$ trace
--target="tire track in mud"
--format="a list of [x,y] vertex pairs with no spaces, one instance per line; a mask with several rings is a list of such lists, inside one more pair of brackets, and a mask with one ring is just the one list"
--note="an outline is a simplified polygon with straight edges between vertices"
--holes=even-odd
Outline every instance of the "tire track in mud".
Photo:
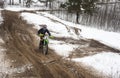
[[[44,64],[42,64],[39,66],[38,67],[38,63],[39,63],[41,62],[36,60],[38,59],[34,58],[34,56],[30,53],[32,52],[27,44],[30,43],[31,43],[30,47],[31,46],[33,46],[31,42],[30,40],[27,40],[27,42],[23,41],[22,37],[22,33],[23,34],[29,35],[29,33],[19,27],[20,25],[19,26],[20,22],[16,20],[19,19],[14,15],[12,14],[17,14],[17,13],[5,11],[3,12],[4,16],[3,14],[4,18],[4,22],[3,31],[4,31],[8,32],[5,34],[9,35],[10,38],[5,42],[9,45],[6,45],[6,47],[10,49],[8,49],[9,52],[12,48],[12,52],[14,48],[14,53],[17,49],[18,50],[18,54],[22,55],[20,56],[25,56],[20,60],[25,60],[25,59],[30,62],[36,67],[37,67],[39,68],[37,68],[33,70],[34,72],[37,76],[39,78],[39,77],[41,78],[45,77],[43,78],[47,78],[46,75],[47,74],[50,78],[54,78],[53,77],[50,73],[48,69],[47,71],[47,68],[42,65]],[[23,61],[24,63],[27,61]],[[17,28],[18,26],[18,30]],[[15,57],[14,59],[16,59]],[[45,73],[42,73],[43,72]]]
[[[20,18],[22,17],[19,17],[19,13],[17,12],[15,12],[3,10],[2,13],[2,15],[4,19],[4,21],[1,27],[0,28],[0,33],[3,38],[5,42],[4,48],[5,46],[7,49],[6,55],[7,54],[8,54],[8,58],[11,59],[16,59],[17,62],[12,64],[14,65],[10,67],[20,67],[18,66],[23,65],[28,63],[32,63],[33,66],[34,67],[29,70],[26,70],[25,72],[17,74],[14,73],[14,75],[8,75],[8,77],[13,78],[17,78],[21,77],[30,78],[30,77],[37,78],[84,78],[77,68],[74,65],[74,64],[68,62],[68,63],[61,59],[61,57],[57,55],[51,50],[48,51],[50,51],[48,55],[46,56],[45,56],[37,51],[35,50],[36,46],[35,42],[34,44],[35,39],[30,27],[29,28],[29,24],[25,24],[27,23]],[[79,72],[78,73],[74,73],[71,69],[72,68]],[[46,62],[46,60],[48,60],[50,59],[53,61]],[[71,68],[66,67],[68,66],[71,66]],[[18,57],[17,55],[18,53]]]

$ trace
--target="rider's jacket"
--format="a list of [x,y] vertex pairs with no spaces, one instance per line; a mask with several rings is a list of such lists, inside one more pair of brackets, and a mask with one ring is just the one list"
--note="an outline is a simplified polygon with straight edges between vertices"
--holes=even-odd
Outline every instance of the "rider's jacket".
[[45,35],[46,31],[49,35],[50,37],[51,35],[48,29],[46,28],[41,28],[38,32],[38,34],[44,34]]

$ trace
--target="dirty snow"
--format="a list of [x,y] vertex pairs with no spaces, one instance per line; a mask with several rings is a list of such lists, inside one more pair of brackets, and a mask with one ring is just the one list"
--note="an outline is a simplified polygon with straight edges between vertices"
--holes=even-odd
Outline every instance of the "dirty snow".
[[46,17],[42,16],[44,15],[39,15],[31,13],[22,13],[21,16],[25,18],[23,19],[28,21],[28,23],[34,24],[36,29],[39,29],[40,28],[39,25],[44,24],[46,24],[48,29],[53,32],[51,32],[52,34],[53,35],[57,37],[71,37],[77,39],[80,37],[76,35],[75,32],[71,31],[73,30],[69,31],[66,27],[66,26],[58,22],[55,22]]
[[[27,64],[17,68],[11,68],[11,66],[12,60],[7,59],[6,52],[5,53],[6,49],[3,47],[1,46],[5,43],[3,39],[1,37],[0,39],[0,78],[6,78],[8,74],[9,75],[10,75],[14,73],[20,73],[25,72],[26,69],[28,69],[32,68],[32,65],[31,64]],[[3,19],[1,15],[1,11],[0,13],[0,25],[3,21]]]
[[13,61],[15,60],[11,60],[7,59],[6,52],[5,53],[6,49],[1,46],[3,43],[4,45],[4,41],[0,38],[0,78],[6,78],[7,75],[10,75],[16,73],[21,73],[26,71],[26,69],[31,69],[32,67],[32,65],[31,64],[27,64],[19,67],[13,68],[15,67],[11,67],[12,63],[11,65],[12,61]]
[[97,70],[101,73],[109,76],[112,78],[119,78],[120,76],[120,59],[119,61],[120,57],[120,54],[111,52],[101,52],[103,53],[95,54],[95,55],[82,58],[74,58],[71,60],[78,62],[83,63],[87,66],[89,66],[96,69]]
[[55,50],[55,52],[56,52],[60,55],[66,57],[68,57],[72,52],[73,50],[74,52],[74,49],[78,48],[79,45],[74,45],[66,43],[62,41],[51,40],[49,46],[51,48]]

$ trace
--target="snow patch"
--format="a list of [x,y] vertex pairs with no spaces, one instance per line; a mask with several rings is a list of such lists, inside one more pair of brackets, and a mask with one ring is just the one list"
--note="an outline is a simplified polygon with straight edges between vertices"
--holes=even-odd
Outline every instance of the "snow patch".
[[74,51],[77,47],[78,49],[78,45],[74,45],[70,44],[60,41],[57,41],[53,40],[55,41],[51,41],[49,47],[55,50],[56,53],[62,56],[67,57],[73,52],[71,51]]
[[104,53],[100,53],[95,55],[82,58],[74,58],[71,60],[78,62],[84,63],[86,66],[90,66],[94,68],[100,72],[104,74],[112,77],[113,78],[119,78],[120,74],[120,59],[119,61],[120,57],[120,54],[111,52],[102,52]]
[[32,65],[31,64],[27,64],[19,67],[13,68],[15,67],[10,67],[13,65],[11,63],[12,61],[6,58],[5,49],[0,49],[0,78],[3,78],[3,76],[8,75],[10,75],[16,73],[22,73],[26,71],[27,68],[28,70],[32,68]]
[[1,15],[1,9],[0,12],[0,24],[2,24],[3,20],[3,19]]
[[[10,74],[8,75],[15,73],[22,73],[26,71],[26,70],[30,70],[32,67],[33,69],[32,64],[28,64],[18,67],[14,68],[10,68],[6,69],[5,73],[6,71],[6,74]],[[3,72],[4,72],[4,71],[3,70]]]
[[[3,78],[7,76],[5,75],[10,75],[14,73],[21,73],[26,71],[26,69],[28,69],[32,68],[32,65],[31,64],[27,64],[19,67],[14,68],[10,67],[12,66],[11,62],[12,64],[12,60],[7,59],[6,56],[6,51],[5,53],[6,49],[1,46],[0,47],[0,78]],[[4,42],[0,37],[0,45],[3,44],[4,44]]]
[[83,27],[81,26],[82,31],[81,34],[83,37],[88,38],[94,39],[103,43],[109,46],[120,50],[120,44],[119,46],[120,42],[120,34],[118,33],[113,32],[109,32],[101,30],[95,29],[96,28]]

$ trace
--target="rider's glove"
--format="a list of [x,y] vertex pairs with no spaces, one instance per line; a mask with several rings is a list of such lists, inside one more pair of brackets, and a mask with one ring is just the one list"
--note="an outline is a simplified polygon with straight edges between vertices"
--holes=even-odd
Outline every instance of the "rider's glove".
[[51,39],[55,38],[53,37],[55,36],[50,36]]
[[41,37],[45,35],[40,33],[39,36]]

